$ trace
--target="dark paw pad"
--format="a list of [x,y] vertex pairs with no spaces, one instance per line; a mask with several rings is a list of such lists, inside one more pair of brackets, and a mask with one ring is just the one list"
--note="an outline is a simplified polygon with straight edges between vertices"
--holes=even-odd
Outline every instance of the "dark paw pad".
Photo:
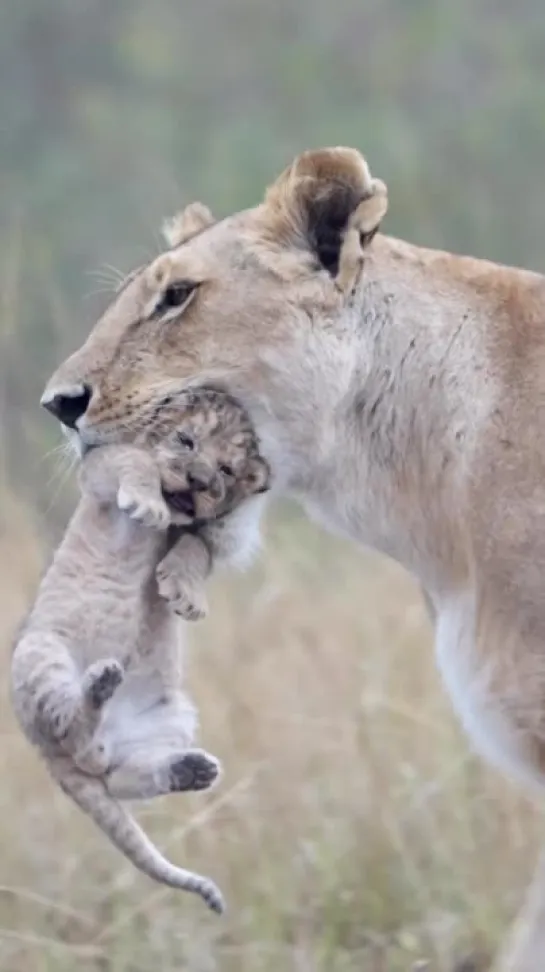
[[190,751],[171,765],[170,774],[171,792],[194,791],[202,790],[210,787],[217,778],[219,773],[219,765],[217,761],[202,751]]
[[99,709],[111,698],[117,688],[121,683],[123,679],[123,669],[118,663],[114,662],[106,664],[91,682],[88,689],[88,699],[93,708]]

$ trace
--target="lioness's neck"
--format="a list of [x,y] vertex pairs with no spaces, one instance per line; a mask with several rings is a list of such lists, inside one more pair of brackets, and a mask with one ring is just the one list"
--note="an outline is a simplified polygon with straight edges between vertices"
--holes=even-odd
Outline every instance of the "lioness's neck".
[[521,296],[527,312],[531,295],[545,308],[545,279],[535,274],[413,246],[394,239],[378,237],[366,260],[357,303],[342,319],[340,333],[332,328],[322,334],[319,355],[315,349],[316,335],[310,335],[307,357],[313,374],[294,374],[292,363],[286,362],[284,396],[272,405],[287,440],[297,445],[297,457],[290,456],[292,487],[310,511],[326,525],[394,556],[431,587],[451,587],[467,569],[464,533],[473,463],[492,413],[501,400],[506,378],[501,356],[515,339],[513,321],[521,328]]

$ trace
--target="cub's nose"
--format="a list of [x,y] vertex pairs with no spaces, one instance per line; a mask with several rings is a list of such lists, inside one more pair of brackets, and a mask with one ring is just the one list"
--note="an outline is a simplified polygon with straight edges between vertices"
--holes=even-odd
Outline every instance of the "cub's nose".
[[82,417],[86,411],[92,395],[92,388],[86,384],[79,384],[52,391],[46,391],[42,397],[41,404],[45,408],[64,425],[75,430],[78,419]]
[[203,461],[195,460],[190,465],[187,471],[187,482],[190,490],[197,492],[203,491],[208,489],[214,477],[214,469]]

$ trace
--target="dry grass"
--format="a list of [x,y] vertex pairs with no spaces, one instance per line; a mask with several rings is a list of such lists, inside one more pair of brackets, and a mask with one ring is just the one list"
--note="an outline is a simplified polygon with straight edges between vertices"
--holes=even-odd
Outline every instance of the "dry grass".
[[[0,969],[10,972],[99,972],[189,971],[194,972],[378,972],[410,970],[418,959],[428,959],[431,972],[451,972],[456,961],[497,941],[529,872],[536,838],[536,820],[516,792],[471,755],[442,692],[433,666],[431,635],[417,590],[395,566],[322,536],[288,509],[269,523],[266,553],[249,577],[215,580],[210,621],[192,629],[190,681],[202,713],[202,742],[225,761],[225,778],[211,795],[163,799],[141,811],[146,826],[172,859],[215,876],[229,899],[229,915],[222,920],[210,915],[198,900],[158,887],[134,872],[65,798],[54,790],[37,759],[16,731],[4,699],[0,825]],[[0,588],[1,632],[7,666],[10,637],[35,584],[41,557],[36,531],[14,500],[3,499],[0,538],[3,569]]]

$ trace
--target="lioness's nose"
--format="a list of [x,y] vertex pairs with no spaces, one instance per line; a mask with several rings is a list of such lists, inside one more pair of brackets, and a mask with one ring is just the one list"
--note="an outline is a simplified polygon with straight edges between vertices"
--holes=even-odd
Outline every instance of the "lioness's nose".
[[79,384],[45,392],[41,400],[42,405],[65,426],[74,429],[79,418],[83,416],[86,411],[90,401],[92,393],[91,387],[86,384]]

